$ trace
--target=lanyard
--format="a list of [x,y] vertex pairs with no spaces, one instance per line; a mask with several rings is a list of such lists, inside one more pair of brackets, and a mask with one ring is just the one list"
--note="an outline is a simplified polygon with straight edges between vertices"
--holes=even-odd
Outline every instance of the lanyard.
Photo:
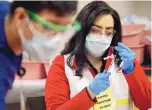
[[26,110],[25,97],[24,98],[23,88],[23,84],[22,79],[25,74],[25,72],[26,72],[24,68],[20,67],[18,72],[17,72],[20,78],[20,109],[22,110]]
[[[96,97],[97,99],[97,104],[94,105],[93,109],[96,110],[116,110],[117,105],[127,105],[129,104],[129,100],[128,98],[122,99],[115,99],[112,93],[112,84],[111,87],[110,87],[103,92],[102,92]],[[117,56],[112,54],[111,56],[108,56],[103,59],[106,60],[110,58],[111,60],[112,58],[112,60],[108,68],[109,73],[113,67],[112,65],[114,64],[114,61],[116,57]],[[121,67],[123,63],[121,63],[120,65]],[[111,80],[111,77],[110,78]]]

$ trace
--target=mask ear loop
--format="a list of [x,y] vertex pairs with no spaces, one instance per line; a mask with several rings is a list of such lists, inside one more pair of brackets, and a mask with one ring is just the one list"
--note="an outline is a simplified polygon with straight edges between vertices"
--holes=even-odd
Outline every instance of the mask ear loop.
[[18,32],[21,40],[22,45],[24,41],[26,41],[25,37],[23,33],[23,30],[20,28],[18,28]]
[[[18,28],[18,32],[21,40],[21,44],[23,45],[23,42],[28,40],[25,39],[24,33],[23,35],[23,30],[20,28]],[[31,56],[29,54],[28,52],[29,58],[31,61]]]
[[34,26],[30,20],[30,19],[27,15],[26,17],[26,21],[28,24],[28,26],[30,30],[32,33],[37,32],[38,32],[36,28]]

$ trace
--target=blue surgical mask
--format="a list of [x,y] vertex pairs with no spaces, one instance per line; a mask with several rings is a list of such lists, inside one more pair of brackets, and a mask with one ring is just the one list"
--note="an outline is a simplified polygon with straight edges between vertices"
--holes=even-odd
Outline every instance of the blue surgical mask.
[[87,50],[87,52],[91,55],[95,57],[101,57],[110,46],[112,39],[112,37],[107,37],[103,35],[101,36],[92,34],[88,34],[86,38],[86,41],[85,46]]

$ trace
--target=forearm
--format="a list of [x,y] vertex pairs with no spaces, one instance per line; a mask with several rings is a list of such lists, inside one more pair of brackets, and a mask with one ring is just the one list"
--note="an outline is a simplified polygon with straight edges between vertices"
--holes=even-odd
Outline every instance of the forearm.
[[[84,89],[72,98],[65,102],[64,101],[61,103],[57,103],[53,101],[50,102],[50,106],[48,103],[47,106],[47,110],[87,110],[91,108],[95,103],[96,105],[96,101],[91,100],[89,96],[88,95],[86,87],[85,89]],[[56,100],[58,100],[57,97]]]
[[146,109],[150,108],[151,104],[151,90],[150,83],[143,70],[140,65],[139,65],[137,61],[135,61],[135,68],[133,72],[129,74],[124,74],[125,77],[128,83],[132,98],[132,99],[137,107],[142,110],[148,110]]
[[64,103],[55,109],[56,110],[87,110],[91,108],[96,102],[95,102],[89,98],[91,97],[88,96],[87,89],[86,87],[85,89],[84,89],[79,93],[72,98],[68,101]]

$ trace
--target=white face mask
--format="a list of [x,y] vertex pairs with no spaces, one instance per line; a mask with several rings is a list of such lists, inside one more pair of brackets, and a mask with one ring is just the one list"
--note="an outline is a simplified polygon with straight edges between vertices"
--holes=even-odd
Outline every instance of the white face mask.
[[103,35],[101,36],[90,34],[88,36],[87,34],[85,46],[87,50],[87,52],[91,55],[95,57],[101,57],[110,46],[112,39],[112,37],[107,37]]
[[37,60],[43,62],[49,61],[52,58],[50,57],[55,57],[55,55],[59,54],[59,53],[62,49],[64,46],[67,40],[68,41],[74,33],[73,31],[72,33],[72,29],[68,34],[68,32],[61,35],[62,34],[58,34],[54,36],[48,36],[44,35],[41,33],[37,32],[33,32],[33,36],[31,40],[26,40],[23,32],[21,28],[20,29],[19,27],[18,32],[20,36],[23,47],[24,48],[27,53],[28,51],[29,56],[32,57]]

